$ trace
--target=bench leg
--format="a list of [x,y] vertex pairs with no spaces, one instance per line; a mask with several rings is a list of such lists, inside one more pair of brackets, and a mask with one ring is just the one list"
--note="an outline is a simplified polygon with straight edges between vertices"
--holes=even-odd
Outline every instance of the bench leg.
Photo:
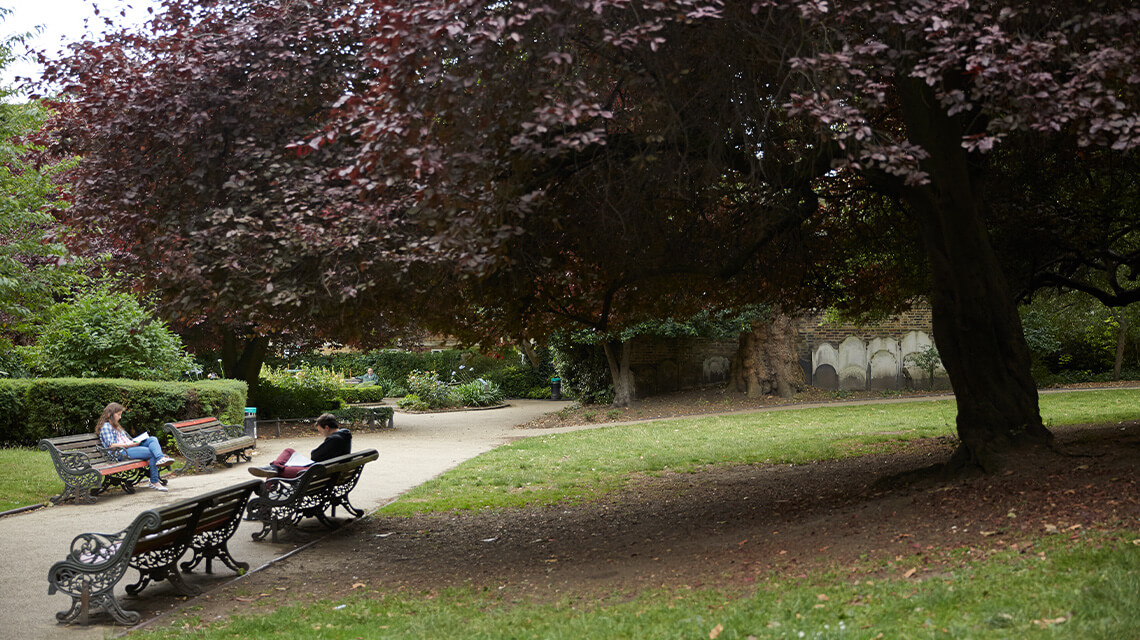
[[83,626],[87,626],[89,624],[90,602],[90,588],[84,588],[81,594],[80,617],[80,622]]
[[124,625],[133,626],[141,620],[141,616],[138,612],[124,610],[110,590],[98,595],[92,596],[89,589],[84,589],[80,596],[73,596],[71,608],[67,611],[58,612],[56,616],[58,623],[69,624],[79,619],[79,624],[89,626],[92,612],[105,611],[111,615],[116,621]]
[[229,552],[227,543],[223,542],[220,546],[213,546],[207,550],[192,548],[193,555],[189,561],[184,562],[179,565],[183,573],[192,573],[194,568],[205,559],[205,571],[208,575],[213,573],[212,562],[215,558],[221,561],[224,565],[240,575],[248,571],[250,565],[248,563],[236,561]]

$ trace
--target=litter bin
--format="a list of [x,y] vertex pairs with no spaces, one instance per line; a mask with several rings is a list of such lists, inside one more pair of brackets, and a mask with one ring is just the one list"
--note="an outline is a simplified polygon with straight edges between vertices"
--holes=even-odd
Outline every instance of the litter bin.
[[243,423],[245,434],[256,439],[257,435],[257,426],[256,407],[245,407],[244,414],[244,419]]
[[552,377],[550,381],[551,381],[551,400],[561,400],[561,382],[560,378],[556,377]]

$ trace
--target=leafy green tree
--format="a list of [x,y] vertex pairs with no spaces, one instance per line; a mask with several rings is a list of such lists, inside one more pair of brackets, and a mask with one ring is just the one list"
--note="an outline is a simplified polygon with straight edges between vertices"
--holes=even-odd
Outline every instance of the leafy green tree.
[[1111,370],[1115,379],[1120,379],[1124,364],[1140,362],[1140,304],[1121,306],[1105,306],[1100,300],[1084,293],[1043,293],[1021,308],[1021,316],[1028,344],[1033,354],[1038,375],[1064,374],[1068,372],[1081,372],[1085,374],[1103,374]]
[[176,380],[193,365],[184,350],[180,338],[129,294],[112,292],[102,286],[93,291],[52,308],[50,317],[34,345],[20,349],[27,355],[31,370],[42,375],[57,377],[102,377],[150,380]]
[[[52,303],[66,292],[78,279],[78,269],[53,231],[59,228],[46,207],[60,199],[59,188],[51,178],[73,163],[54,161],[28,138],[39,130],[48,113],[38,103],[13,103],[14,92],[9,87],[0,87],[0,344],[0,353],[10,353],[12,344],[24,344],[30,340],[33,326]],[[12,62],[12,46],[21,40],[18,35],[0,42],[0,69]],[[0,22],[8,11],[0,7]]]

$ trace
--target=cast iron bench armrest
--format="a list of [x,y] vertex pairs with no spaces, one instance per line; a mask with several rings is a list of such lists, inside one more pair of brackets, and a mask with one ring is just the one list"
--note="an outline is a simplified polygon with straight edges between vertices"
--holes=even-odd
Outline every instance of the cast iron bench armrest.
[[70,622],[79,617],[84,625],[91,611],[106,611],[122,624],[135,625],[141,617],[137,612],[123,610],[113,594],[113,588],[126,572],[135,545],[144,530],[156,527],[161,523],[161,516],[154,511],[147,511],[139,515],[124,531],[113,534],[84,533],[74,538],[67,558],[54,564],[48,572],[49,596],[59,591],[71,596],[72,600],[70,609],[56,613],[58,622]]

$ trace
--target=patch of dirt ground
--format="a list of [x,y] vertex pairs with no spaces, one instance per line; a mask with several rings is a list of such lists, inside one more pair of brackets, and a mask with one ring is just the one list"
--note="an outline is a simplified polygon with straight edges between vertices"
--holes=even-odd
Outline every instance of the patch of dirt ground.
[[[286,559],[224,585],[171,614],[208,622],[235,613],[265,612],[289,603],[382,594],[433,593],[450,586],[483,587],[508,599],[599,599],[649,588],[705,585],[744,592],[771,575],[805,576],[814,570],[839,568],[863,579],[881,575],[920,580],[961,566],[982,555],[1009,548],[1033,553],[1033,541],[1046,534],[1079,539],[1097,530],[1136,530],[1140,523],[1137,463],[1140,459],[1140,420],[1117,424],[1055,428],[1059,452],[1030,450],[1002,473],[943,482],[924,480],[909,485],[898,478],[948,458],[954,443],[948,438],[922,440],[856,458],[803,465],[751,465],[635,478],[622,491],[585,504],[400,518],[377,515],[355,521]],[[288,532],[286,540],[304,544],[325,533]]]

